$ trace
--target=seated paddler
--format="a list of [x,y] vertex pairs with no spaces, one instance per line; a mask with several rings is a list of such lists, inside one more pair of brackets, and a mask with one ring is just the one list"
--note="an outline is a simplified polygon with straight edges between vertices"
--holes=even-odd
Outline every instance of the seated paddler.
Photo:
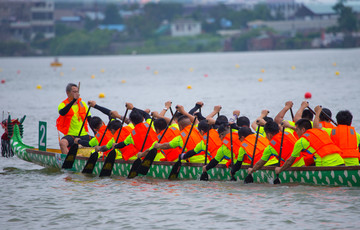
[[353,117],[350,111],[346,110],[339,111],[336,116],[338,126],[333,128],[325,128],[321,123],[321,118],[320,118],[323,113],[321,106],[316,106],[314,110],[316,113],[314,121],[314,128],[318,128],[322,127],[322,130],[326,131],[335,145],[339,147],[342,150],[341,155],[344,160],[346,166],[359,166],[359,151],[360,135],[356,132],[354,127],[351,126]]
[[[144,149],[149,148],[157,140],[157,136],[153,128],[149,124],[151,119],[149,114],[144,111],[140,109],[135,108],[132,103],[126,103],[126,109],[132,110],[130,114],[130,120],[134,127],[130,134],[126,138],[125,140],[118,143],[114,143],[112,147],[120,150],[122,154],[122,157],[124,160],[135,159],[137,158],[137,153],[141,151],[148,129],[149,132],[144,145]],[[136,151],[121,151],[126,147],[130,145],[132,145]],[[102,146],[100,149],[101,151],[110,149],[106,146]],[[144,122],[144,118],[145,120],[147,122]]]
[[[280,130],[279,125],[273,121],[268,121],[264,126],[264,130],[266,134],[266,138],[270,141],[268,146],[263,151],[261,159],[255,164],[253,168],[248,168],[248,174],[255,172],[260,169],[265,165],[268,166],[277,165],[279,160],[280,160],[280,166],[282,166],[286,160],[290,157],[295,144],[297,140],[292,134],[286,131],[283,134]],[[298,157],[295,161],[292,166],[297,167],[303,166],[304,164],[302,157]],[[281,150],[281,160],[279,158],[280,148]]]
[[295,162],[296,158],[303,154],[305,158],[307,155],[311,156],[316,166],[344,166],[344,161],[340,154],[341,154],[341,149],[333,143],[331,139],[325,131],[319,129],[313,128],[311,122],[307,119],[299,119],[295,124],[295,130],[298,136],[300,137],[295,144],[292,154],[282,167],[276,167],[275,173],[278,174],[287,169]]
[[[190,134],[192,124],[191,120],[188,116],[184,115],[182,115],[182,116],[178,118],[178,123],[180,131],[180,134],[178,135],[169,142],[161,143],[155,143],[154,148],[159,149],[165,150],[168,149],[174,149],[179,148],[181,151],[188,136],[190,132],[189,140],[186,146],[185,151],[193,150],[196,146],[202,139],[201,135],[196,127],[193,127],[193,128]],[[187,159],[188,162],[197,163],[203,163],[205,158],[204,157],[204,153],[202,152],[198,154],[191,157],[191,158]],[[176,106],[176,107],[179,112],[183,114],[184,112],[183,106],[180,105]]]

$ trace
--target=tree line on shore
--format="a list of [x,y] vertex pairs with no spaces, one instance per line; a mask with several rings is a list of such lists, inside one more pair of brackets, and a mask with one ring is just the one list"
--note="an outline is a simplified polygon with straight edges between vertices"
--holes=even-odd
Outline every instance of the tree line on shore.
[[[56,37],[47,40],[40,32],[30,43],[23,43],[15,41],[0,41],[0,56],[46,55],[103,55],[107,54],[156,53],[206,52],[215,52],[224,51],[225,38],[217,34],[218,29],[240,29],[244,32],[232,39],[228,50],[237,51],[248,51],[248,41],[252,38],[256,37],[265,32],[276,34],[276,32],[268,28],[247,29],[247,22],[255,20],[283,20],[284,16],[279,12],[275,16],[271,15],[269,8],[263,4],[258,4],[251,10],[245,9],[237,10],[222,4],[206,9],[199,7],[190,12],[186,12],[182,4],[175,3],[149,3],[142,7],[138,5],[126,5],[122,10],[142,12],[125,18],[120,17],[118,6],[111,4],[104,9],[105,18],[101,21],[85,18],[84,28],[79,30],[62,24],[56,24],[55,29]],[[186,18],[201,22],[203,34],[193,37],[172,37],[168,34],[157,33],[157,29],[165,22],[170,22],[179,18]],[[334,10],[339,14],[338,26],[327,29],[331,32],[343,32],[347,34],[359,30],[359,22],[352,8],[345,6],[341,0],[334,6]],[[294,49],[309,48],[310,40],[316,37],[320,37],[320,32],[308,34],[300,34],[284,39],[277,45],[276,49]],[[126,29],[122,32],[98,29],[99,24],[124,24]],[[338,47],[350,47],[355,45],[350,42],[346,44],[339,44]],[[224,20],[231,23],[223,24]]]

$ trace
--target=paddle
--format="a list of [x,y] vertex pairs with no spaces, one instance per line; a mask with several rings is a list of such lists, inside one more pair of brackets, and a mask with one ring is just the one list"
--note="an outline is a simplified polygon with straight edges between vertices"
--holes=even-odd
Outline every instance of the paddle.
[[294,116],[292,108],[290,108],[291,118],[292,116],[292,121],[294,121]]
[[[168,178],[169,180],[176,179],[178,176],[181,166],[181,159],[179,159],[174,165],[172,169]],[[181,152],[180,154],[182,154],[185,150],[186,146],[190,136],[195,123],[197,118],[195,117],[191,127],[188,135]]]
[[[282,132],[280,147],[279,154],[279,161],[277,166],[280,167],[281,160],[281,156],[283,147],[283,142],[285,130],[285,127],[283,127]],[[273,183],[275,184],[279,184],[281,183],[279,178],[279,174],[276,174],[276,178],[275,178]]]
[[[127,177],[128,178],[130,179],[136,177],[138,175],[137,170],[139,167],[141,163],[141,158],[138,157],[134,162]],[[140,152],[143,152],[144,147],[150,130],[152,128],[152,124],[154,119],[154,117],[152,117],[151,121],[146,134],[145,137],[143,144],[141,148]]]
[[[335,125],[338,126],[337,122],[334,121],[328,114],[323,111],[320,112]],[[312,110],[308,105],[307,109],[308,107],[309,111],[315,115],[316,114],[314,110]]]
[[170,111],[172,116],[174,116],[174,114],[172,108],[170,106]]
[[[137,174],[147,175],[148,172],[155,158],[157,153],[157,149],[154,148],[147,154],[141,164],[137,169]],[[175,114],[173,114],[171,120],[158,141],[158,143],[160,143],[169,127],[171,124],[175,116],[178,112],[179,111],[175,111]]]
[[[234,163],[232,162],[234,162],[233,155],[233,136],[231,126],[230,127],[230,138],[231,150],[230,148],[231,152],[231,160],[230,169],[232,168]],[[231,177],[231,181],[236,181],[236,179],[234,175]]]
[[[251,166],[249,167],[253,167],[254,163],[254,161],[256,149],[259,133],[260,125],[258,125],[257,130],[257,132],[254,146],[253,155],[251,163]],[[244,181],[245,184],[249,183],[253,183],[253,178],[252,174],[248,174]]]
[[[99,177],[110,176],[114,165],[116,156],[116,151],[114,147],[109,153],[106,158],[102,169],[101,170]],[[121,126],[117,137],[116,142],[117,143],[119,139],[123,126],[126,119],[126,114],[127,116],[128,109],[126,109],[125,114],[122,121],[122,125]]]
[[[82,173],[88,174],[92,174],[93,170],[98,159],[98,153],[96,150],[95,152],[91,154],[82,171]],[[110,119],[103,134],[99,143],[99,145],[100,147],[104,138],[109,125],[111,121],[111,119]]]
[[[210,138],[209,136],[210,126],[209,129],[207,132],[206,148],[205,153],[205,160],[204,165],[207,165],[207,161],[208,147],[208,143]],[[201,181],[208,181],[209,177],[208,179],[208,174],[207,172],[203,172],[200,178]]]
[[[63,163],[62,168],[67,169],[71,169],[73,165],[77,154],[78,148],[78,144],[76,144],[74,143],[70,148],[70,149]],[[91,107],[89,107],[84,120],[81,127],[78,137],[80,137],[82,130],[84,126],[85,122],[87,119]]]

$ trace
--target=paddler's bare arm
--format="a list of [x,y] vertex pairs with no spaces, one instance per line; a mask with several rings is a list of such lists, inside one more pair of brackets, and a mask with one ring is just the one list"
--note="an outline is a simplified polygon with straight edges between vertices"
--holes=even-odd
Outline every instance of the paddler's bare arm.
[[258,124],[256,123],[260,122],[260,124],[263,124],[264,122],[266,123],[264,119],[263,118],[268,115],[269,111],[267,110],[263,110],[262,109],[261,114],[257,119],[252,122],[251,126],[254,130],[258,130],[257,129]]
[[260,169],[265,165],[266,161],[265,161],[261,159],[253,166],[255,167],[251,168],[248,168],[248,174],[250,174],[254,172],[255,172]]
[[318,105],[318,107],[317,105],[314,109],[315,113],[315,116],[313,124],[313,128],[321,129],[320,128],[320,116],[322,109],[322,107]]
[[206,117],[206,119],[211,118],[212,118],[217,114],[219,113],[222,108],[221,105],[216,105],[218,106],[214,106],[214,108],[212,112]]
[[296,113],[294,117],[294,122],[295,122],[301,119],[303,111],[309,106],[309,103],[307,101],[303,101],[301,104],[301,105],[299,109]]
[[[121,120],[123,120],[123,116],[122,116],[116,111],[111,111],[110,113],[112,118],[117,118]],[[127,117],[125,120],[126,125],[127,124],[131,123],[130,122],[130,121]]]
[[[191,122],[193,122],[195,118],[196,117],[192,115],[187,112],[182,105],[177,105],[176,108],[180,113],[190,118]],[[196,120],[195,124],[199,123],[198,122],[198,120]]]
[[155,143],[154,148],[157,149],[171,149],[172,148],[169,143],[169,142],[165,143],[161,143],[163,144]]
[[285,104],[284,108],[275,116],[274,121],[278,124],[280,124],[284,119],[284,117],[287,112],[291,107],[292,109],[293,103],[292,101],[287,101]]
[[278,174],[287,169],[291,167],[291,166],[295,161],[296,157],[290,156],[290,158],[288,158],[282,167],[276,167],[275,169],[275,173]]

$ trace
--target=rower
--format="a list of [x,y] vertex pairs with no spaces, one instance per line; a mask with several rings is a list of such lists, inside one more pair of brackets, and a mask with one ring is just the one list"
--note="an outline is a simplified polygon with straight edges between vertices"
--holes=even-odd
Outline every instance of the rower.
[[[222,144],[222,140],[220,139],[219,134],[216,129],[211,128],[211,126],[208,122],[207,120],[203,120],[201,121],[200,121],[197,128],[198,128],[199,132],[203,137],[203,139],[196,145],[194,149],[184,153],[180,156],[181,160],[184,160],[202,152],[206,152],[206,139],[209,138],[208,147],[208,151],[209,152],[205,153],[209,160],[210,161],[216,157],[218,149],[219,149]],[[227,163],[227,160],[223,161],[221,160],[217,163],[221,162],[225,164]],[[207,133],[209,130],[209,137],[207,137]]]
[[91,117],[90,112],[88,119],[86,119],[85,123],[80,135],[79,134],[81,128],[87,112],[88,108],[85,102],[81,100],[79,92],[78,86],[70,82],[66,87],[67,99],[60,103],[58,107],[59,115],[58,119],[56,121],[56,126],[58,130],[65,135],[61,139],[59,143],[61,151],[64,155],[68,153],[68,148],[74,144],[74,139],[79,135],[81,140],[90,140],[91,138],[88,133],[88,121]]
[[[243,127],[239,129],[238,134],[241,145],[238,152],[237,161],[233,166],[231,170],[231,176],[234,177],[236,172],[240,169],[243,163],[250,166],[253,156],[256,138],[256,134],[253,133],[250,128],[247,127]],[[265,147],[269,145],[269,141],[264,137],[260,135],[259,134],[256,146],[255,154],[254,163],[255,164],[259,161],[262,155],[262,153],[265,148]],[[262,125],[261,120],[255,125]]]
[[[95,135],[91,140],[82,140],[79,138],[75,138],[74,142],[77,144],[80,144],[85,147],[93,147],[99,145],[101,139],[107,127],[100,117],[94,116],[89,123],[90,127],[93,131]],[[112,117],[110,113],[115,112],[108,109],[97,104],[96,105],[96,101],[88,101],[88,105],[100,111],[109,117],[110,121]],[[110,139],[114,138],[113,137],[110,131],[106,131],[104,138],[102,143],[107,143]]]
[[[168,149],[163,149],[157,152],[157,154],[154,160],[157,161],[173,161],[177,160],[180,153],[181,153],[181,149],[179,148],[172,148]],[[154,121],[154,126],[158,139],[162,136],[168,124],[164,118],[159,118],[155,120]],[[164,143],[169,142],[175,138],[175,137],[180,135],[180,130],[175,127],[169,127],[165,134],[164,135],[161,141]],[[152,150],[157,142],[154,142],[152,146],[148,149],[141,153],[137,153],[140,158],[144,157],[148,154],[150,150]]]
[[[332,141],[342,150],[341,155],[344,160],[346,166],[359,166],[359,150],[360,136],[351,125],[353,117],[349,110],[344,110],[338,112],[336,116],[338,126],[333,128],[322,128],[322,130],[326,131],[331,138]],[[323,110],[320,106],[316,106],[314,110],[316,113],[314,123],[314,128],[319,128],[321,127],[319,123],[321,115]]]
[[[282,147],[281,146],[282,131],[281,133],[277,123],[273,121],[269,121],[264,125],[264,129],[266,134],[266,138],[270,141],[269,145],[263,151],[261,159],[255,164],[253,168],[248,168],[248,175],[262,168],[264,165],[269,166],[277,164],[279,160],[279,156],[280,148],[282,148],[281,154],[280,167],[291,155],[294,145],[297,140],[291,133],[285,131],[284,136]],[[299,167],[304,165],[303,159],[300,157],[298,157],[292,167]]]
[[299,119],[295,124],[296,128],[295,130],[298,136],[300,137],[295,144],[290,158],[286,161],[282,167],[276,167],[275,171],[276,175],[285,170],[291,166],[295,161],[297,157],[299,157],[301,152],[313,157],[316,166],[340,166],[344,165],[344,161],[340,155],[341,151],[332,141],[325,131],[319,130],[321,129],[312,128],[311,122],[307,119]]
[[[174,138],[169,142],[159,143],[155,143],[154,148],[163,150],[168,149],[182,148],[189,133],[191,128],[191,124],[192,124],[191,120],[188,116],[182,115],[182,116],[178,118],[178,123],[180,130],[180,134]],[[196,128],[193,128],[190,135],[189,140],[186,147],[186,151],[194,149],[198,143],[202,140],[202,136]],[[204,162],[204,153],[200,153],[188,159],[189,162],[194,163],[200,163]],[[175,106],[180,113],[184,113],[184,108],[180,105]]]
[[[233,140],[231,142],[231,136],[230,132],[233,132],[231,128],[230,128],[228,124],[222,124],[218,129],[219,138],[221,139],[221,146],[217,149],[215,157],[209,162],[209,164],[203,166],[203,172],[206,172],[211,169],[218,165],[221,161],[222,164],[225,160],[226,165],[229,166],[231,162],[232,157],[236,163],[237,154],[239,150],[241,142],[240,141],[238,137],[237,139],[237,135],[234,135],[236,133],[232,133],[234,136],[233,135]],[[233,157],[232,154],[231,149],[233,149]]]
[[[128,136],[124,140],[119,143],[113,143],[113,148],[120,149],[122,156],[124,160],[132,160],[137,158],[136,154],[140,151],[143,145],[147,131],[148,131],[149,125],[150,115],[144,111],[140,109],[134,107],[132,103],[126,103],[126,108],[133,111],[130,114],[130,121],[134,124],[134,128]],[[144,146],[145,149],[150,147],[157,139],[156,134],[152,127],[150,127],[149,133]],[[129,145],[133,145],[137,151],[123,151],[123,149]],[[101,151],[107,151],[109,148],[108,144],[107,146],[102,146],[98,149]],[[145,120],[147,122],[144,122],[144,118]]]

